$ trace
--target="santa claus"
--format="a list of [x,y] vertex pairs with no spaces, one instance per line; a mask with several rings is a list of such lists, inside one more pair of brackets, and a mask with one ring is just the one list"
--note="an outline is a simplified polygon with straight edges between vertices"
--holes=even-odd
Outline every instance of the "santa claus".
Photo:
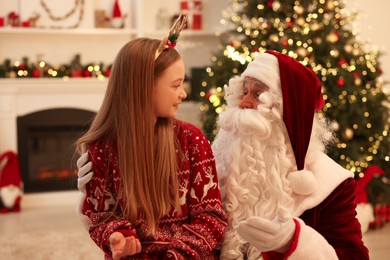
[[221,259],[368,259],[368,251],[362,241],[361,227],[356,217],[355,184],[352,173],[341,167],[324,153],[333,136],[323,115],[316,111],[321,109],[324,103],[321,91],[321,84],[314,72],[292,58],[276,52],[268,51],[258,55],[241,75],[231,79],[225,89],[228,109],[221,113],[219,118],[220,130],[212,146],[216,161],[222,195],[222,200],[229,217],[229,226],[222,245]]

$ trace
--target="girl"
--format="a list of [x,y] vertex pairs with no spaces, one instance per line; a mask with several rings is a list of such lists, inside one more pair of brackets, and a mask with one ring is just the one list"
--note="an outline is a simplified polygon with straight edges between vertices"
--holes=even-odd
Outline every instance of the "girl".
[[161,48],[161,41],[144,38],[135,39],[124,45],[117,55],[112,69],[103,103],[88,132],[76,142],[79,154],[85,144],[89,151],[78,160],[78,167],[85,166],[79,172],[78,186],[84,195],[80,205],[81,221],[86,225],[93,240],[104,252],[106,259],[218,259],[217,247],[225,233],[227,217],[222,208],[214,158],[209,142],[194,125],[174,119],[179,105],[186,96],[182,85],[185,73],[183,61],[178,53],[173,47],[179,32],[170,33],[170,40],[164,40]]

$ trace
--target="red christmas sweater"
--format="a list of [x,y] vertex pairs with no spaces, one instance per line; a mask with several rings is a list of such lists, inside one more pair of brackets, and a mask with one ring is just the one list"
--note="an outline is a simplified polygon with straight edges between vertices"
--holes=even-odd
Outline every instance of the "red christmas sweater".
[[[81,213],[89,219],[89,232],[92,239],[105,252],[105,259],[112,259],[109,247],[109,236],[117,230],[127,236],[134,235],[140,239],[142,249],[141,253],[124,259],[218,259],[217,247],[220,243],[226,230],[227,224],[227,217],[222,208],[214,157],[209,143],[200,130],[191,124],[177,120],[175,124],[176,139],[181,143],[182,155],[178,163],[180,167],[178,172],[180,192],[181,216],[175,210],[161,219],[156,231],[153,235],[146,235],[147,228],[142,218],[132,222],[111,215],[117,197],[120,178],[119,178],[116,152],[101,140],[89,145],[89,157],[92,164],[93,175],[90,181],[86,184],[83,199],[81,203]],[[108,169],[108,177],[103,173]]]

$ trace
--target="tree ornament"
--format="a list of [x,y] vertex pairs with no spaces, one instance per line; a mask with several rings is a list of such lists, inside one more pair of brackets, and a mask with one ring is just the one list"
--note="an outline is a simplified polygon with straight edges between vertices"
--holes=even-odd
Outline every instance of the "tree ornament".
[[343,134],[343,137],[348,140],[351,140],[353,138],[354,134],[354,133],[353,129],[349,128],[345,129],[345,130]]
[[320,45],[322,43],[322,39],[320,37],[316,37],[314,40],[317,45]]
[[336,81],[338,82],[336,82],[339,87],[343,87],[345,84],[345,82],[343,78],[341,77]]
[[307,56],[307,50],[305,48],[301,47],[300,46],[297,50],[297,54],[303,57]]
[[288,39],[285,38],[281,40],[282,45],[286,47],[289,46]]
[[339,37],[337,33],[335,32],[331,32],[331,34],[330,32],[326,38],[327,41],[331,43],[336,43],[338,41]]
[[270,40],[274,42],[278,42],[279,41],[279,37],[278,34],[271,34],[269,37]]
[[294,24],[294,22],[290,20],[285,23],[287,28],[292,28]]
[[332,56],[333,57],[337,58],[338,57],[340,53],[339,50],[335,49],[333,49],[330,53]]
[[205,94],[205,99],[208,100],[209,100],[212,94],[210,91]]
[[294,9],[296,13],[300,15],[303,14],[304,10],[304,9],[301,5],[297,5],[293,7],[295,8]]
[[344,46],[344,50],[348,53],[351,53],[353,49],[352,45],[350,44],[348,44]]
[[305,19],[301,17],[299,17],[296,21],[296,22],[299,26],[303,26],[305,23]]
[[273,12],[274,10],[275,12],[279,10],[281,6],[281,3],[278,1],[274,1],[272,5]]
[[342,67],[343,67],[343,65],[347,64],[347,61],[345,59],[341,59],[338,63],[339,66]]
[[354,81],[354,83],[356,86],[360,86],[362,84],[362,80],[360,78],[356,78]]
[[327,9],[331,11],[334,10],[335,7],[334,2],[333,0],[328,0],[326,5]]

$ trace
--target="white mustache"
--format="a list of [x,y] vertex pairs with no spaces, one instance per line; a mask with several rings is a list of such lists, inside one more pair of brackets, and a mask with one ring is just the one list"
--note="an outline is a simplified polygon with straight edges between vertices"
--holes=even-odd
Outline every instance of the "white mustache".
[[231,108],[221,113],[219,119],[220,127],[227,132],[231,132],[233,134],[238,135],[238,134],[246,136],[251,135],[255,135],[261,139],[266,139],[271,135],[273,117],[275,117],[270,109],[266,107],[259,106],[258,110],[250,109]]

